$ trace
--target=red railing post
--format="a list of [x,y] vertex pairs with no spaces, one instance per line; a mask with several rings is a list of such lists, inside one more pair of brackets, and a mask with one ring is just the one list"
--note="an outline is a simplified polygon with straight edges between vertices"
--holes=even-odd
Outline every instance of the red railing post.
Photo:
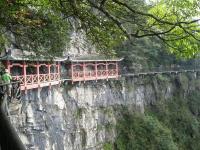
[[50,70],[51,65],[50,65],[48,61],[48,79],[49,83],[51,80],[50,73],[51,73]]
[[71,76],[72,82],[73,84],[73,78],[74,80],[73,76],[74,72],[73,74],[73,63],[71,63]]
[[37,78],[38,82],[37,80],[38,86],[40,86],[40,71],[39,70],[40,66],[38,61],[36,66],[37,68]]
[[83,73],[84,83],[85,81],[85,68],[86,70],[85,66],[85,62],[83,62]]
[[32,86],[34,83],[33,79],[34,81],[34,77],[32,73],[31,77],[32,83],[31,81]]
[[61,72],[60,67],[60,62],[57,62],[58,66],[58,70],[57,75],[58,73],[58,77],[60,80],[60,70]]
[[27,78],[26,73],[26,64],[24,60],[23,63],[23,70],[24,84],[26,90],[27,85],[27,81],[26,76]]
[[117,79],[119,75],[119,71],[118,62],[116,62],[116,77]]

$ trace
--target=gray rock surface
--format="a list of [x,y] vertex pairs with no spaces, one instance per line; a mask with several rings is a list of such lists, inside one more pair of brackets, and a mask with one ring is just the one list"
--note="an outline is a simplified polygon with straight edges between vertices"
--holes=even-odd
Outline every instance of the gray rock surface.
[[[103,149],[104,142],[113,141],[116,135],[115,128],[116,121],[119,116],[117,109],[120,106],[126,106],[132,111],[139,111],[144,112],[146,105],[152,105],[157,101],[162,99],[167,100],[182,88],[183,92],[183,95],[192,90],[200,90],[200,75],[196,73],[181,73],[183,74],[171,75],[143,76],[136,78],[120,78],[119,80],[101,81],[96,82],[90,81],[83,83],[79,83],[57,86],[53,86],[51,89],[47,88],[37,89],[28,91],[24,96],[21,104],[16,103],[17,106],[13,108],[13,104],[9,106],[11,114],[11,121],[16,128],[24,144],[26,145],[27,149],[40,150],[94,150]],[[20,107],[21,107],[20,112],[15,109]]]

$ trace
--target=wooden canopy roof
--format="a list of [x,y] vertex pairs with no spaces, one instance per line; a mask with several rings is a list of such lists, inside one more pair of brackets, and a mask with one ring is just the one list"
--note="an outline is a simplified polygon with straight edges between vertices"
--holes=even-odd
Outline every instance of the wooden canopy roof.
[[108,62],[112,61],[113,62],[118,62],[123,60],[123,58],[110,57],[106,57],[106,56],[94,54],[92,56],[91,54],[85,55],[72,55],[68,54],[67,56],[58,57],[50,58],[47,56],[37,56],[34,52],[22,51],[18,49],[11,49],[9,53],[6,54],[6,53],[0,55],[0,60],[9,60],[26,61],[49,61],[62,62],[66,61],[71,62],[106,62],[104,61]]
[[108,62],[112,61],[113,62],[118,62],[123,60],[123,58],[109,57],[108,57],[101,55],[81,55],[83,56],[78,56],[70,58],[70,61],[73,62]]
[[0,56],[0,60],[10,60],[25,61],[54,61],[58,62],[59,61],[63,61],[63,58],[55,57],[56,58],[51,58],[47,56],[39,56],[34,53],[35,52],[24,51],[22,52],[21,50],[17,49],[11,49],[10,52],[7,53],[7,55],[4,51]]

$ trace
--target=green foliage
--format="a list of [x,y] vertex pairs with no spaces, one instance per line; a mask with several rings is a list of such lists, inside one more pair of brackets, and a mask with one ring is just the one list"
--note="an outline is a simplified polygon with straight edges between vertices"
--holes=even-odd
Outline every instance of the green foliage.
[[[155,6],[150,9],[149,12],[154,15],[155,15],[159,18],[163,18],[161,23],[156,24],[157,20],[154,18],[149,18],[148,20],[149,26],[153,26],[162,31],[165,32],[164,36],[160,37],[162,40],[165,39],[165,41],[169,47],[170,52],[175,54],[180,57],[185,57],[192,58],[198,54],[199,52],[200,42],[199,44],[198,40],[200,36],[199,32],[199,26],[198,22],[193,22],[194,18],[195,17],[199,15],[200,13],[198,6],[198,0],[186,0],[182,1],[170,0],[161,0],[157,2],[159,3],[154,3]],[[186,22],[191,22],[188,24],[184,22]]]
[[180,73],[179,78],[181,85],[182,88],[185,89],[185,92],[188,88],[188,80],[189,80],[187,76],[183,74],[181,74]]
[[[169,79],[166,75],[158,74],[157,75],[157,79],[162,82],[163,81],[164,82],[169,81]],[[166,84],[165,82],[164,84]]]
[[0,49],[3,49],[6,45],[10,46],[11,44],[15,47],[25,50],[33,50],[40,54],[52,54],[60,55],[65,48],[68,38],[70,35],[71,27],[76,30],[86,34],[88,40],[93,44],[95,44],[99,51],[111,56],[116,54],[113,48],[119,45],[128,39],[135,40],[135,38],[142,38],[148,36],[155,36],[164,42],[166,46],[170,47],[169,51],[181,57],[186,57],[190,58],[196,55],[199,51],[199,25],[197,21],[193,21],[195,17],[199,15],[198,0],[189,0],[177,2],[176,0],[161,0],[157,2],[147,3],[143,0],[134,0],[128,1],[116,0],[96,1],[88,0],[64,1],[56,0],[52,1],[46,0],[2,0],[0,3]]
[[115,140],[116,148],[116,149],[121,150],[153,150],[157,149],[164,150],[174,150],[178,149],[172,138],[170,130],[164,126],[154,117],[148,115],[144,116],[136,115],[130,115],[130,114],[125,116],[123,120],[120,120],[120,121],[117,126],[118,135],[116,141]]
[[74,113],[76,114],[74,114],[77,119],[81,119],[82,118],[82,114],[86,111],[86,108],[77,108],[76,112]]
[[168,54],[166,51],[166,49],[163,44],[158,39],[154,38],[142,38],[144,39],[135,40],[132,42],[130,41],[120,46],[119,46],[115,49],[118,56],[122,56],[126,59],[123,62],[125,66],[128,66],[128,69],[136,71],[142,69],[140,68],[144,68],[148,70],[148,68],[150,68],[162,66],[168,66],[170,65],[178,62],[176,58],[172,55]]
[[115,141],[115,150],[137,150],[150,149],[154,150],[159,149],[159,150],[166,149],[176,149],[187,150],[189,149],[194,150],[198,150],[200,146],[200,122],[199,118],[200,110],[200,103],[199,101],[200,95],[198,91],[195,91],[190,93],[183,99],[181,95],[178,94],[174,95],[174,98],[170,100],[161,100],[147,108],[144,115],[140,114],[132,114],[126,109],[121,110],[122,117],[119,120],[116,127],[117,131],[117,137]]
[[63,51],[66,46],[68,26],[69,24],[67,20],[62,18],[62,16],[48,0],[41,0],[33,1],[27,0],[7,1],[3,0],[0,4],[1,8],[4,8],[0,12],[1,16],[0,29],[0,49],[3,49],[5,45],[10,46],[11,44],[16,48],[24,50],[28,50],[35,51],[38,55],[42,55],[48,57],[53,56],[57,56],[61,55]]
[[81,139],[81,143],[82,147],[85,147],[87,143],[87,133],[82,127],[80,130]]
[[192,93],[186,98],[188,99],[182,99],[181,97],[177,96],[173,99],[169,101],[157,103],[157,105],[152,108],[150,108],[150,111],[146,113],[148,114],[152,114],[163,124],[171,130],[172,136],[174,141],[179,149],[186,150],[191,149],[195,150],[199,149],[200,137],[200,121],[198,117],[199,109],[200,109],[198,103],[199,105],[198,99],[199,101],[200,95],[197,93]]
[[[193,37],[191,37],[187,35],[188,37],[186,38],[174,41],[169,41],[171,42],[167,43],[171,45],[169,49],[171,53],[173,53],[177,55],[179,57],[183,57],[194,58],[199,52],[200,43],[196,41],[197,40]],[[193,30],[197,30],[199,29],[195,29]],[[179,34],[183,34],[185,33],[181,33]],[[200,36],[199,34],[198,36]]]
[[103,145],[103,150],[113,150],[113,147],[112,143],[108,142]]
[[189,94],[187,104],[191,113],[195,116],[198,117],[200,114],[200,103],[199,99],[200,97],[200,93],[196,92],[193,92]]

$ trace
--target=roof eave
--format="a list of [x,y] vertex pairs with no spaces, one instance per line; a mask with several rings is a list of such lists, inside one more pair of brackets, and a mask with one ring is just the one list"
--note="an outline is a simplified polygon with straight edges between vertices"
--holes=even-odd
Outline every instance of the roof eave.
[[120,58],[122,59],[115,59],[111,60],[113,59],[101,60],[71,60],[71,62],[119,62],[123,60],[125,58]]

